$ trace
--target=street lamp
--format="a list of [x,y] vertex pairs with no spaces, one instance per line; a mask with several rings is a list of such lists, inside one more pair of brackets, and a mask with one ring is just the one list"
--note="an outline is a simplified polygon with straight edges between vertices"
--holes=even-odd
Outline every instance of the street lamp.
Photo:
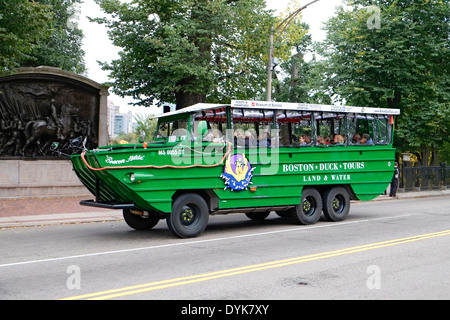
[[269,54],[267,68],[267,84],[266,97],[266,101],[271,101],[272,83],[273,60],[274,42],[274,32],[281,28],[284,24],[284,26],[280,33],[281,34],[292,21],[299,13],[310,5],[320,0],[314,0],[295,11],[291,14],[279,24],[276,28],[272,28],[269,40],[270,45],[269,48]]

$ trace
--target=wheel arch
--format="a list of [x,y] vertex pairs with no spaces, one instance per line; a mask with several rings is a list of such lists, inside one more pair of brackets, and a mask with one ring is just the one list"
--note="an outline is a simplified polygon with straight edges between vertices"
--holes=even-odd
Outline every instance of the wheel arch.
[[205,189],[185,189],[183,190],[178,190],[173,194],[172,199],[172,203],[173,203],[175,199],[184,194],[192,193],[200,195],[206,202],[208,206],[209,212],[211,212],[218,208],[218,198],[216,194],[211,190]]
[[[328,190],[335,187],[343,187],[348,193],[350,197],[350,200],[358,200],[358,199],[350,184],[330,184],[326,185],[320,185],[308,186],[309,187],[313,187],[317,189],[320,193],[323,198],[324,193]],[[304,186],[304,188],[307,187],[307,186]]]

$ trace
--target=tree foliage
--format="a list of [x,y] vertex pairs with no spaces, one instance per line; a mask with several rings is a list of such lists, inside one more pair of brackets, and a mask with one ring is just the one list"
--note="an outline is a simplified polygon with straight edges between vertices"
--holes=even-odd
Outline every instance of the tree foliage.
[[22,0],[0,0],[0,74],[7,74],[12,72],[15,68],[19,66],[22,60],[27,59],[39,42],[48,36],[52,17],[50,7],[34,1]]
[[153,115],[144,115],[138,114],[134,116],[137,124],[135,130],[136,135],[140,137],[141,133],[145,133],[145,141],[149,142],[154,141],[154,137],[157,127],[157,119],[153,117],[152,119]]
[[[297,102],[316,103],[331,104],[331,99],[330,94],[324,86],[325,80],[324,75],[325,71],[324,66],[324,61],[315,60],[315,48],[309,30],[309,25],[303,22],[301,14],[294,16],[295,12],[300,8],[308,9],[303,7],[299,0],[292,0],[286,10],[277,19],[278,26],[275,31],[274,56],[281,59],[280,66],[282,70],[276,73],[276,77],[273,82],[275,89],[273,97],[276,101]],[[312,54],[313,58],[309,61],[305,61],[306,54]]]
[[270,11],[265,10],[265,0],[234,1],[230,0],[134,0],[124,4],[118,0],[96,0],[104,11],[109,14],[109,18],[95,19],[98,23],[103,23],[109,28],[109,35],[115,45],[121,48],[120,58],[109,63],[103,63],[103,69],[111,71],[110,76],[114,80],[113,91],[120,96],[132,96],[142,105],[169,103],[176,103],[178,109],[197,102],[213,101],[217,102],[228,101],[232,98],[242,99],[256,96],[263,91],[266,78],[266,69],[264,57],[268,50],[269,31],[274,21]]
[[[450,133],[449,120],[450,101],[448,92],[450,59],[449,27],[450,5],[449,1],[431,0],[379,0],[375,1],[363,0],[347,0],[347,10],[341,7],[334,18],[330,19],[327,25],[328,35],[323,47],[323,53],[329,66],[326,86],[332,88],[334,94],[350,104],[372,107],[383,107],[400,108],[402,113],[399,118],[397,134],[400,139],[398,145],[407,147],[416,153],[423,164],[436,163],[438,159],[438,151]],[[371,19],[379,19],[378,26],[371,24]],[[379,11],[379,16],[373,15],[377,11],[370,10],[374,5]]]
[[10,74],[16,67],[32,67],[43,65],[58,67],[70,72],[81,73],[85,72],[84,57],[84,52],[81,48],[83,33],[77,26],[74,17],[76,6],[82,0],[0,0],[0,74]]
[[49,36],[39,40],[27,58],[20,62],[21,66],[26,66],[33,67],[43,65],[58,67],[64,70],[80,74],[86,71],[84,59],[85,52],[82,48],[82,41],[84,36],[82,30],[78,28],[76,20],[77,6],[82,0],[34,0],[37,2],[50,8],[53,16],[53,21],[49,31]]

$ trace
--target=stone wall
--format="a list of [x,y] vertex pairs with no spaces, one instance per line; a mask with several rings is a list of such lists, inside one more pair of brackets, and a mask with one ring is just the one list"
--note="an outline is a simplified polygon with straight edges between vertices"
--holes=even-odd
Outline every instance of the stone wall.
[[0,160],[0,199],[37,198],[47,197],[51,198],[55,197],[74,196],[89,196],[90,192],[83,186],[72,169],[72,164],[66,160]]

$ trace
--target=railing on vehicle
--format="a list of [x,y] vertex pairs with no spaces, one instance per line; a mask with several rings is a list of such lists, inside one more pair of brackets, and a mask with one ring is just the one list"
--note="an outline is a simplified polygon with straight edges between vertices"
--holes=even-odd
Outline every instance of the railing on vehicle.
[[[230,105],[200,104],[176,111],[160,115],[159,126],[155,140],[162,139],[169,142],[179,142],[185,140],[188,136],[193,141],[202,137],[204,141],[219,142],[226,140],[234,142],[236,146],[244,146],[249,148],[268,147],[338,146],[369,145],[392,145],[394,117],[401,112],[397,109],[372,108],[311,104],[251,101],[243,100],[233,100]],[[193,122],[189,123],[188,117],[190,113],[194,113]]]

